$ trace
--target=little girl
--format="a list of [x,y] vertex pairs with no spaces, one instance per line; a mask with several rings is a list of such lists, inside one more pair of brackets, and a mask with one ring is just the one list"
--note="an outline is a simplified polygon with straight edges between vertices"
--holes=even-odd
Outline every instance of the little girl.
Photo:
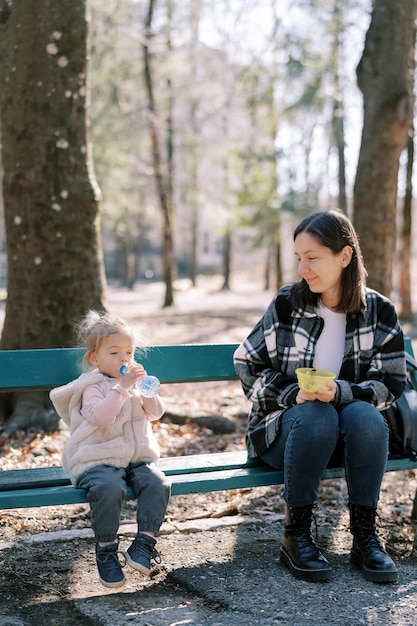
[[[163,522],[170,495],[170,482],[155,464],[159,457],[159,448],[150,423],[160,419],[165,410],[159,395],[152,398],[143,397],[135,388],[135,383],[146,374],[143,366],[134,362],[135,342],[134,332],[121,318],[90,311],[79,325],[79,337],[86,350],[84,358],[84,369],[89,369],[77,379],[50,392],[50,398],[58,414],[70,427],[70,436],[64,447],[62,458],[63,467],[76,487],[86,490],[91,511],[92,526],[96,541],[96,560],[100,582],[107,587],[119,587],[126,582],[118,555],[117,533],[120,521],[122,504],[128,484],[132,486],[138,499],[137,516],[138,532],[135,539],[125,554],[127,564],[149,577],[152,559],[157,555],[155,536]],[[127,366],[123,376],[119,373],[122,366]]]

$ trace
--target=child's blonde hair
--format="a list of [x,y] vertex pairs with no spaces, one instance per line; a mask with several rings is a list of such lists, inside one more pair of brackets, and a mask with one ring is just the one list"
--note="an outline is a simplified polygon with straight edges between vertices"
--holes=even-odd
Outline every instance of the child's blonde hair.
[[[79,346],[85,348],[85,353],[83,359],[83,367],[87,369],[91,367],[89,356],[98,350],[103,340],[108,337],[120,332],[124,332],[131,337],[133,347],[137,348],[139,343],[144,340],[129,326],[126,321],[121,318],[105,313],[101,313],[91,310],[86,313],[79,323],[77,329],[78,342]],[[141,345],[141,353],[147,352]]]

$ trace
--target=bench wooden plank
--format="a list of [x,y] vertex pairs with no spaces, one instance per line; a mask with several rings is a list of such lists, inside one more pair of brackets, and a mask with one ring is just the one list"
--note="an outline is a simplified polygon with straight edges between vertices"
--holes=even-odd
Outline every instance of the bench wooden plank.
[[69,485],[70,481],[68,477],[64,472],[63,467],[45,467],[27,468],[12,470],[6,470],[0,471],[0,492],[22,489],[45,487],[52,487],[56,486]]
[[[237,469],[247,464],[247,454],[245,450],[231,452],[203,454],[163,458],[158,462],[158,466],[169,476],[180,474],[204,472],[226,469]],[[72,484],[61,466],[22,469],[0,471],[0,491],[16,490],[28,488],[51,487]]]
[[[233,354],[238,345],[237,343],[223,344],[193,344],[155,346],[148,348],[145,357],[137,352],[136,359],[144,364],[146,370],[160,379],[162,383],[175,383],[231,380],[238,379],[233,364]],[[81,348],[57,348],[55,349],[23,350],[0,350],[0,369],[1,375],[0,388],[2,392],[22,390],[46,390],[65,384],[78,377],[82,370],[82,359],[85,351]]]
[[[247,454],[245,450],[228,452],[203,454],[163,458],[157,464],[168,477],[211,472],[214,480],[215,473],[224,470],[230,471],[242,468],[259,466],[258,462],[247,458]],[[6,491],[14,491],[32,488],[33,489],[42,487],[47,488],[70,485],[70,480],[60,465],[59,467],[44,467],[24,469],[0,471],[0,493]],[[417,462],[407,458],[391,459],[387,462],[387,471],[410,469],[417,469]],[[329,478],[337,476],[331,473],[335,469],[338,477],[340,472],[339,468],[328,468],[325,475]]]
[[[200,471],[201,467],[195,472],[189,473],[170,473],[169,469],[165,469],[172,482],[172,496],[196,493],[205,493],[233,489],[239,489],[278,485],[283,484],[283,472],[261,465],[235,466],[224,469],[224,461],[222,466],[214,469]],[[83,503],[87,502],[85,491],[77,489],[68,484],[12,489],[0,491],[0,510],[12,508],[24,508]],[[393,471],[417,469],[417,463],[408,458],[387,460],[386,471]],[[340,478],[344,476],[344,469],[339,467],[325,469],[322,480]],[[175,472],[174,466],[182,460],[189,457],[177,457],[165,460],[170,462]],[[207,455],[195,455],[195,464],[197,468]],[[133,491],[129,487],[126,499],[135,499]],[[34,472],[45,469],[52,470],[56,469],[62,472],[62,468],[37,468]],[[239,456],[242,460],[247,453],[241,452]],[[12,470],[6,473],[20,472],[24,470]],[[230,453],[231,457],[237,458],[235,453]],[[0,481],[2,477],[3,471],[0,475]],[[228,455],[229,453],[218,453]]]
[[[146,357],[136,356],[144,365],[148,372],[158,377],[162,383],[173,383],[238,380],[233,363],[233,354],[237,347],[237,342],[227,344],[189,344],[156,346],[148,348]],[[65,384],[79,376],[84,350],[76,348],[57,348],[55,349],[23,350],[0,350],[0,392],[23,390],[46,390]],[[417,386],[417,362],[414,357],[411,340],[406,336],[407,363],[413,382]]]

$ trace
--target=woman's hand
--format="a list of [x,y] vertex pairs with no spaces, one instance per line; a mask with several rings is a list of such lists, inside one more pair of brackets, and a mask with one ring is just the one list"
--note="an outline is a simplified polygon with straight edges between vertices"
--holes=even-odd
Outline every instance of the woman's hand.
[[322,402],[331,402],[334,400],[336,393],[336,387],[337,389],[336,382],[332,381],[327,383],[326,387],[314,393],[305,392],[300,389],[296,397],[296,404],[302,404],[306,402],[314,400],[318,400]]

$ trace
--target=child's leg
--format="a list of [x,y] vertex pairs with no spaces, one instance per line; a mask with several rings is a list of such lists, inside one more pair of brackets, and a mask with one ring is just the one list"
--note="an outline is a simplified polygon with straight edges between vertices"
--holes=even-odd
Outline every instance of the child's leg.
[[164,474],[152,463],[140,463],[127,467],[127,480],[132,486],[138,499],[137,513],[138,531],[136,538],[126,553],[126,559],[130,566],[146,575],[150,575],[151,560],[159,556],[155,549],[156,541],[154,537],[158,531],[164,519],[170,495],[170,482]]
[[133,489],[138,500],[137,513],[138,531],[148,533],[153,535],[157,533],[164,520],[170,496],[170,481],[160,469],[153,463],[138,463],[128,467],[126,471],[126,479],[127,483],[132,485]]
[[107,587],[117,587],[123,585],[125,581],[118,555],[117,532],[119,528],[122,504],[126,491],[125,470],[102,465],[93,468],[84,473],[78,481],[77,486],[86,490],[92,517],[92,526],[96,541],[96,559],[100,582]]
[[101,465],[86,471],[80,478],[77,483],[77,487],[86,490],[89,504],[91,509],[92,521],[92,526],[95,536],[96,541],[100,543],[108,543],[116,541],[120,520],[122,503],[126,493],[126,474],[125,470],[109,466]]

